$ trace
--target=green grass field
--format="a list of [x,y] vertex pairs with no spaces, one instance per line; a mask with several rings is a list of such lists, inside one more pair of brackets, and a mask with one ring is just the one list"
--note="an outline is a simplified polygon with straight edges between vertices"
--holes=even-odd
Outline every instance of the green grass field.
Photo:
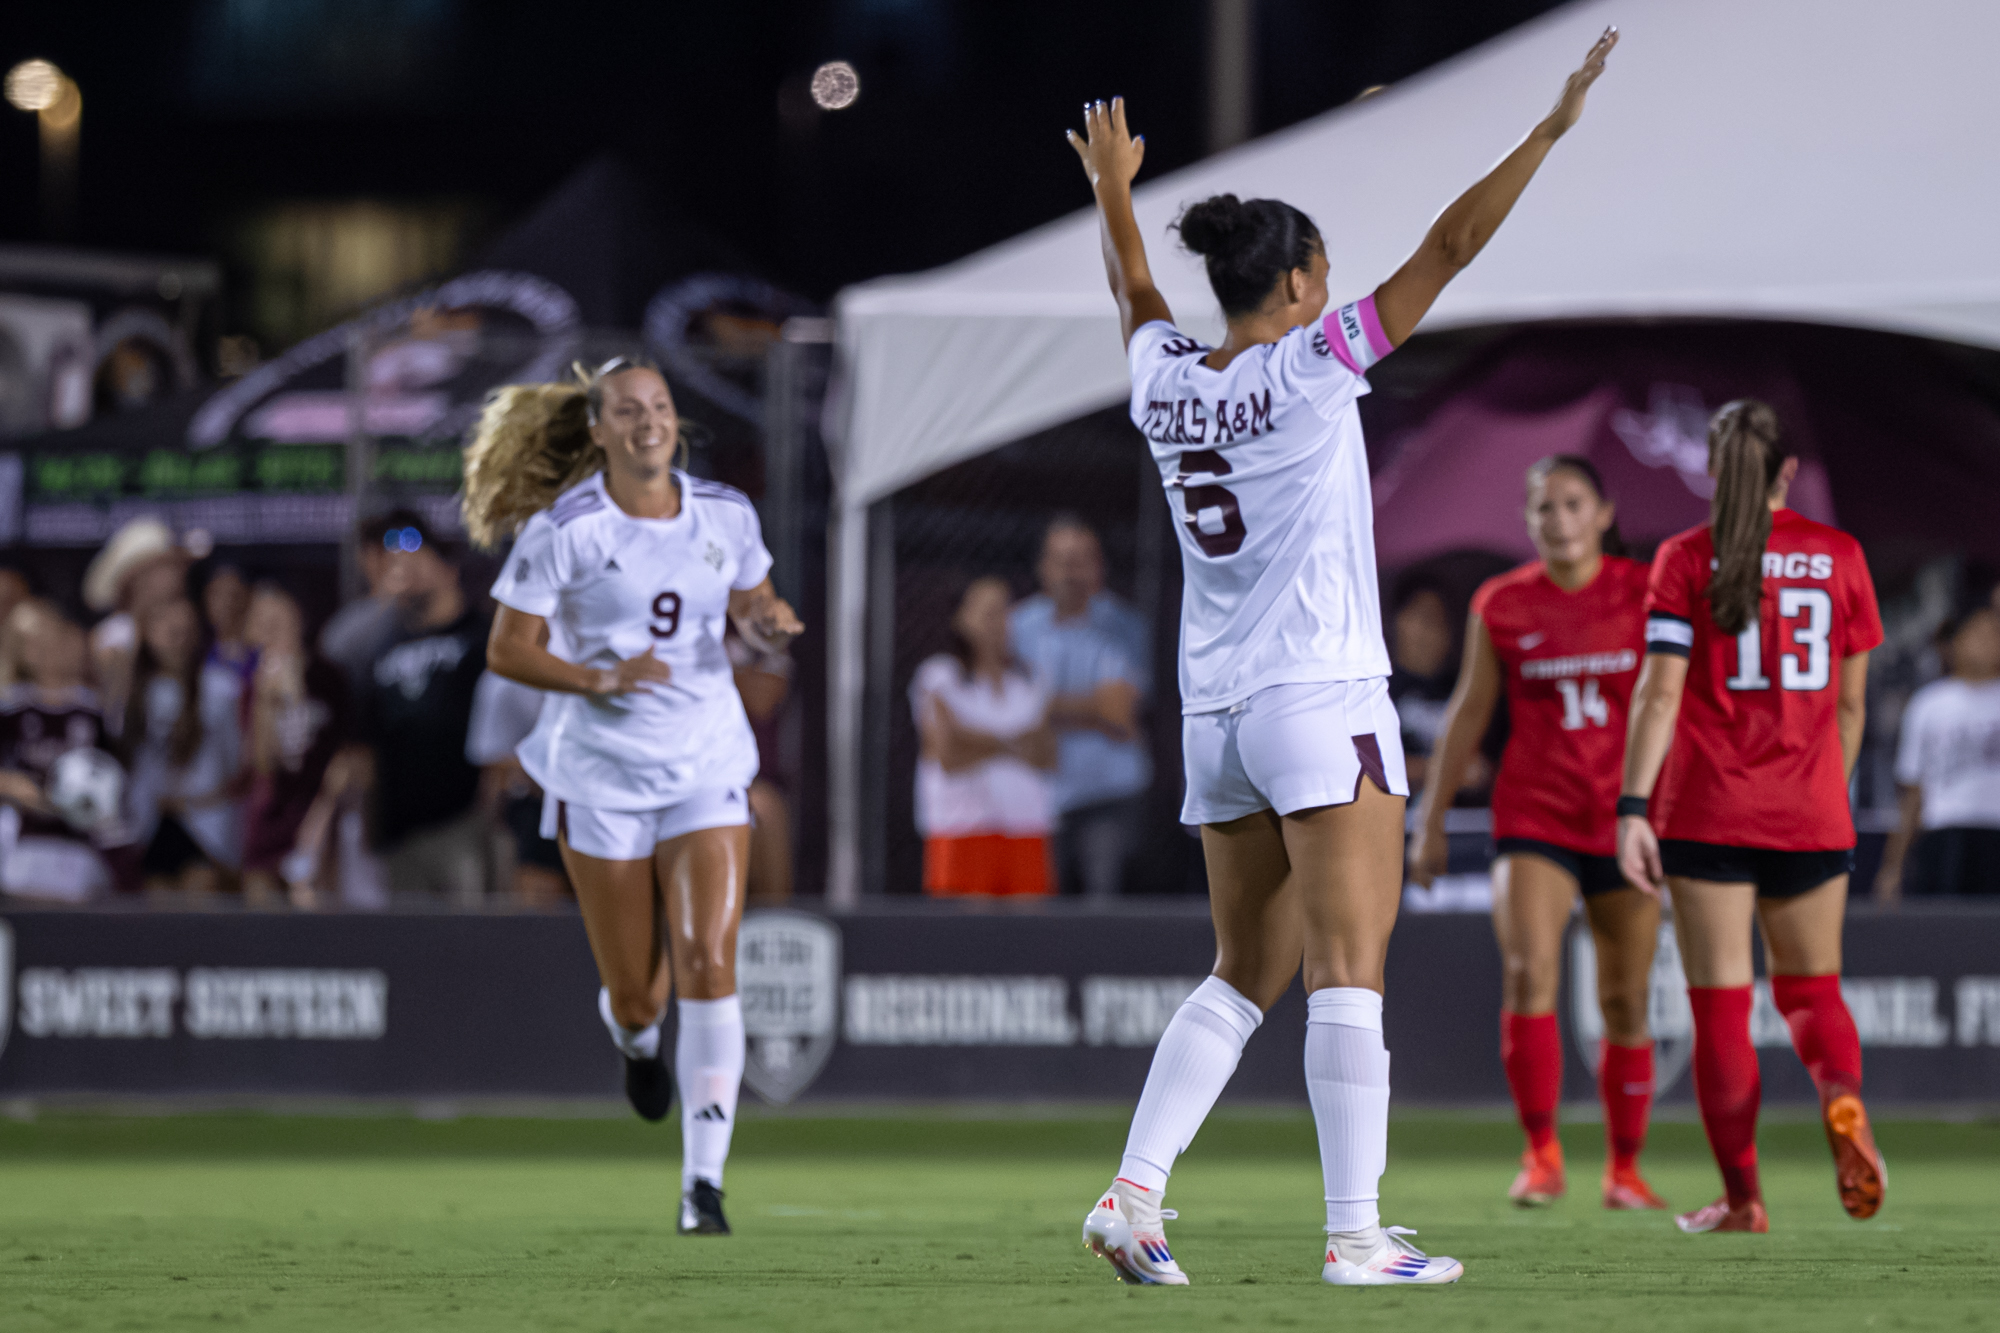
[[[2000,1124],[1885,1123],[1877,1128],[1892,1169],[1889,1203],[1873,1223],[1853,1224],[1839,1210],[1816,1124],[1768,1124],[1762,1138],[1773,1235],[1685,1238],[1661,1215],[1606,1214],[1594,1205],[1600,1150],[1594,1125],[1567,1132],[1575,1193],[1559,1207],[1528,1215],[1505,1206],[1516,1133],[1506,1122],[1431,1116],[1397,1119],[1385,1187],[1386,1220],[1422,1228],[1419,1244],[1463,1259],[1468,1276],[1452,1289],[1332,1290],[1318,1283],[1319,1180],[1310,1119],[1301,1113],[1219,1112],[1178,1170],[1169,1200],[1183,1215],[1169,1230],[1192,1288],[1124,1289],[1078,1246],[1078,1224],[1123,1144],[1124,1111],[745,1117],[728,1180],[733,1239],[675,1237],[678,1132],[633,1121],[64,1115],[0,1125],[0,1329],[97,1329],[846,1330],[1337,1328],[1565,1329],[1832,1330],[2000,1328]],[[1656,1186],[1680,1207],[1712,1198],[1716,1181],[1696,1125],[1656,1125],[1648,1169]]]

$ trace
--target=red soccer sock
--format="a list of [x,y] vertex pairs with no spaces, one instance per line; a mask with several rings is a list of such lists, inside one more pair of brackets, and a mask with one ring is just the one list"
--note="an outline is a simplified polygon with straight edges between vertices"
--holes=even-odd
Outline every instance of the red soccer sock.
[[1562,1062],[1558,1021],[1555,1014],[1521,1015],[1503,1011],[1501,1015],[1501,1058],[1519,1117],[1531,1149],[1540,1153],[1556,1140],[1556,1113],[1561,1094]]
[[1761,1094],[1760,1072],[1749,1031],[1753,988],[1749,987],[1688,988],[1695,1028],[1693,1067],[1697,1100],[1706,1135],[1721,1172],[1731,1208],[1760,1197],[1755,1132]]
[[1787,1022],[1795,1049],[1819,1091],[1823,1103],[1841,1092],[1858,1093],[1861,1087],[1862,1060],[1856,1027],[1842,996],[1838,974],[1815,976],[1772,976],[1772,988],[1774,1003]]
[[1599,1091],[1604,1110],[1610,1166],[1615,1173],[1633,1169],[1645,1142],[1654,1082],[1653,1044],[1638,1047],[1623,1047],[1606,1042],[1603,1046],[1599,1074]]

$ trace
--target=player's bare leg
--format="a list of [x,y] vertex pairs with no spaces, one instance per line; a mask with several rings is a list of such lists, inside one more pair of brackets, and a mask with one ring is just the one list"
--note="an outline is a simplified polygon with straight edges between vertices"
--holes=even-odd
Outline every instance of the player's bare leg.
[[561,854],[572,881],[603,988],[599,998],[600,1014],[625,1060],[627,1094],[638,1114],[653,1122],[664,1118],[672,1104],[672,1072],[661,1050],[661,1023],[673,979],[662,945],[663,911],[651,859],[612,860],[589,856],[570,847],[566,835],[560,839]]
[[1304,919],[1298,882],[1293,877],[1283,819],[1267,809],[1227,823],[1202,826],[1201,833],[1218,954],[1213,972],[1265,1011],[1275,1004],[1298,974],[1303,958]]
[[1857,1220],[1872,1217],[1881,1207],[1887,1175],[1860,1096],[1861,1060],[1858,1036],[1839,989],[1842,937],[1848,877],[1842,875],[1796,897],[1759,900],[1758,914],[1764,935],[1775,1002],[1787,1020],[1795,1048],[1814,1079],[1835,1164],[1840,1199],[1845,1210]]
[[1762,1085],[1749,1033],[1753,973],[1751,926],[1757,904],[1753,883],[1722,883],[1673,877],[1668,880],[1674,908],[1674,918],[1695,1021],[1694,1077],[1700,1115],[1725,1185],[1725,1196],[1711,1205],[1677,1217],[1677,1225],[1688,1232],[1769,1230],[1759,1184],[1755,1134]]
[[1607,1159],[1602,1188],[1604,1207],[1622,1210],[1663,1209],[1668,1205],[1644,1182],[1636,1161],[1644,1143],[1653,1085],[1653,1046],[1648,1023],[1651,971],[1658,940],[1660,905],[1657,897],[1629,888],[1589,895],[1583,900],[1596,954],[1598,1000],[1604,1023],[1604,1043],[1601,1051],[1600,1092],[1606,1117]]
[[1492,869],[1493,893],[1492,920],[1503,960],[1502,1061],[1527,1141],[1509,1196],[1520,1207],[1544,1206],[1566,1193],[1563,1153],[1555,1122],[1561,1094],[1562,1058],[1557,1009],[1563,940],[1579,890],[1576,878],[1556,863],[1536,854],[1514,854],[1497,858]]
[[732,1135],[744,1065],[745,1037],[735,973],[736,945],[743,908],[750,836],[747,824],[693,831],[657,845],[654,863],[665,906],[668,944],[678,993],[676,1076],[681,1087],[684,1150],[680,1231],[684,1234],[729,1234],[721,1206],[722,1175]]
[[1304,1064],[1319,1135],[1326,1192],[1328,1244],[1322,1278],[1334,1285],[1453,1282],[1464,1271],[1456,1260],[1425,1255],[1401,1238],[1413,1232],[1379,1225],[1379,1179],[1385,1167],[1390,1064],[1381,1029],[1383,968],[1402,893],[1405,797],[1384,793],[1371,779],[1361,779],[1352,802],[1297,812],[1282,819],[1282,832],[1304,922],[1303,951],[1309,1013]]

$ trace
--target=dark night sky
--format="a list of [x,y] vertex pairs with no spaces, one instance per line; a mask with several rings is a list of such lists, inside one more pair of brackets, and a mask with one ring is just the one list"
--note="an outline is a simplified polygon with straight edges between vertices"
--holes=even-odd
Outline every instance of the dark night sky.
[[[1095,4],[1024,0],[741,0],[720,4],[415,0],[129,0],[120,4],[11,3],[0,7],[0,68],[32,55],[53,59],[80,82],[85,101],[79,242],[121,249],[198,254],[216,249],[219,229],[244,208],[289,199],[467,200],[494,227],[506,224],[595,151],[613,148],[652,178],[685,215],[729,241],[772,277],[819,298],[856,279],[941,264],[1084,204],[1088,198],[1061,134],[1086,96],[1125,94],[1148,137],[1150,175],[1202,156],[1206,9],[1204,0],[1109,0]],[[1258,130],[1269,131],[1347,101],[1367,85],[1393,82],[1554,6],[1539,0],[1260,0]],[[0,105],[0,240],[36,240],[34,118]],[[781,114],[786,84],[836,56],[860,68],[864,95],[851,110],[812,118]],[[245,33],[243,13],[282,14]]]

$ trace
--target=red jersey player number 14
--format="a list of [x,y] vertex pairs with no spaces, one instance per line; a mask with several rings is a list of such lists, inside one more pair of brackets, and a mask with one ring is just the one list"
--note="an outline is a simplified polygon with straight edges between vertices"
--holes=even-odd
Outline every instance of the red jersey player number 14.
[[1615,807],[1625,741],[1628,706],[1638,673],[1647,566],[1619,556],[1605,556],[1597,578],[1572,593],[1555,584],[1540,560],[1488,581],[1475,594],[1471,609],[1482,621],[1503,669],[1511,732],[1492,795],[1494,838],[1534,839],[1588,855],[1615,856]]
[[1855,837],[1836,722],[1840,659],[1872,650],[1883,638],[1876,597],[1860,544],[1847,534],[1783,508],[1775,512],[1763,560],[1763,589],[1758,616],[1736,635],[1723,634],[1713,623],[1706,594],[1716,558],[1710,529],[1705,526],[1668,539],[1656,557],[1647,602],[1647,651],[1685,656],[1690,661],[1676,737],[1652,796],[1651,818],[1661,838],[1780,850],[1835,850],[1853,847]]

